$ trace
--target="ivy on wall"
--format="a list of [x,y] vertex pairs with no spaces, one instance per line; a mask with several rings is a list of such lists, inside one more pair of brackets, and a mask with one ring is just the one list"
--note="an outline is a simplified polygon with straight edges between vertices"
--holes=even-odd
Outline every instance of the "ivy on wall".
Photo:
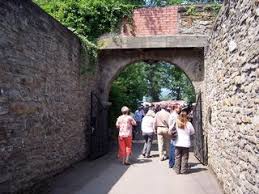
[[85,36],[81,35],[76,33],[80,39],[81,41],[81,48],[80,53],[81,59],[80,70],[80,74],[82,75],[88,72],[91,73],[95,73],[97,61],[97,57],[98,47],[87,39]]
[[[33,0],[48,13],[67,27],[72,31],[80,38],[82,47],[81,50],[81,55],[83,58],[81,64],[81,74],[84,74],[88,72],[94,72],[96,65],[97,57],[97,53],[98,47],[96,43],[97,39],[102,35],[108,33],[115,32],[118,30],[123,18],[131,18],[134,9],[141,5],[142,1],[134,0],[136,1],[118,0],[80,0],[76,1],[72,0]],[[86,60],[87,56],[89,58],[86,64]]]
[[80,0],[76,1],[72,0],[35,0],[44,10],[55,18],[59,21],[64,25],[72,28],[76,30],[78,34],[85,36],[89,40],[95,42],[96,39],[102,35],[109,32],[115,32],[124,17],[129,17],[137,6],[137,5],[131,3],[127,3],[123,0]]

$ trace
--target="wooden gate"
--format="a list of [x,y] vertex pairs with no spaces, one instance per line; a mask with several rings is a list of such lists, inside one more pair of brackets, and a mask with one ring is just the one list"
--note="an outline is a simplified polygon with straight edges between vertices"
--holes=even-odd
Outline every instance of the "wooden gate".
[[201,163],[206,165],[207,163],[207,142],[205,141],[206,139],[204,136],[204,134],[202,126],[202,104],[201,93],[199,93],[196,103],[196,105],[193,111],[193,125],[195,130],[194,141],[194,154],[196,157]]
[[90,154],[89,158],[91,159],[95,159],[106,154],[109,150],[109,137],[107,121],[107,115],[108,111],[107,107],[104,107],[104,106],[100,100],[97,95],[92,92],[91,95],[91,116],[90,114],[91,120],[91,125],[90,146]]

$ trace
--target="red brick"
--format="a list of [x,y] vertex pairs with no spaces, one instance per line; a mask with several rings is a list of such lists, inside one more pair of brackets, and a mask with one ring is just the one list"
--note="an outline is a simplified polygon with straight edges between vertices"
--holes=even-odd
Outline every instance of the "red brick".
[[[169,6],[171,7],[159,8],[144,8],[138,9],[134,11],[133,19],[135,27],[135,32],[136,36],[144,36],[157,35],[157,34],[161,35],[174,34],[177,32],[178,26],[178,10],[177,6]],[[124,31],[126,31],[128,35],[129,33],[132,29],[133,28],[129,27]]]

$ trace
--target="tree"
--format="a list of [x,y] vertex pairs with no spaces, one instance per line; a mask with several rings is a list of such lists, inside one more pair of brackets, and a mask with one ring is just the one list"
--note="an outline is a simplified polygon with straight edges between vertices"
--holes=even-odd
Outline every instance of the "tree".
[[114,81],[112,85],[109,97],[109,101],[113,104],[112,105],[110,109],[109,120],[110,126],[114,126],[117,117],[120,112],[120,108],[125,105],[129,107],[132,111],[136,110],[136,109],[142,100],[143,96],[145,96],[147,92],[147,89],[145,77],[145,72],[144,67],[146,66],[142,63],[137,63],[127,67],[124,71],[122,71],[118,77]]
[[162,83],[162,73],[164,69],[163,70],[162,66],[157,65],[157,62],[155,61],[145,61],[145,74],[147,83],[146,83],[148,90],[147,96],[150,96],[152,101],[158,101],[160,100],[160,96]]
[[181,69],[174,65],[172,65],[166,62],[161,62],[158,64],[164,68],[162,82],[163,80],[162,86],[170,91],[169,96],[168,94],[168,99],[184,100],[188,102],[194,102],[195,100],[195,92],[193,86],[191,82],[184,72]]

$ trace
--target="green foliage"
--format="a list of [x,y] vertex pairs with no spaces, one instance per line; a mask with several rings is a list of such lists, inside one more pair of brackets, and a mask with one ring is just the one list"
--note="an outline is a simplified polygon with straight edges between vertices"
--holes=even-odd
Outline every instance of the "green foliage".
[[223,0],[146,0],[145,3],[146,6],[164,6],[171,5],[188,4],[196,4],[207,3],[205,4],[210,3],[222,3]]
[[149,98],[153,101],[158,101],[160,100],[161,86],[164,84],[162,84],[164,72],[165,69],[163,68],[164,67],[156,64],[158,63],[150,61],[145,64],[145,75],[142,75],[146,77],[146,83],[148,91],[149,92],[145,95],[151,97]]
[[[194,102],[195,100],[195,92],[193,87],[192,84],[189,79],[181,69],[176,66],[170,64],[166,62],[158,62],[154,64],[159,70],[159,77],[155,75],[154,77],[158,77],[156,78],[159,79],[158,84],[161,92],[161,88],[165,88],[170,91],[169,95],[167,97],[163,97],[163,100],[173,100],[171,99],[178,100],[184,100],[187,102]],[[161,98],[162,97],[160,93],[160,100]]]
[[94,73],[96,69],[97,59],[98,47],[93,43],[88,40],[85,36],[78,34],[75,29],[69,27],[69,29],[73,32],[79,37],[81,42],[80,59],[80,74],[82,75],[88,72],[90,73]]
[[125,17],[130,18],[134,9],[139,5],[143,4],[143,2],[139,0],[128,1],[126,0],[77,0],[79,1],[71,0],[33,0],[48,13],[67,27],[77,35],[78,35],[81,41],[81,64],[80,73],[83,74],[87,72],[94,72],[96,66],[97,56],[97,52],[96,39],[105,33],[114,32],[118,29],[120,24]]
[[146,5],[149,6],[160,6],[173,5],[180,4],[184,1],[182,0],[146,0]]
[[110,93],[109,100],[112,104],[109,115],[110,117],[109,121],[110,126],[114,126],[114,122],[115,123],[121,108],[124,105],[128,106],[131,110],[135,110],[142,99],[145,94],[146,96],[147,90],[146,83],[144,80],[145,71],[144,68],[145,67],[143,63],[137,63],[133,65],[131,65],[125,69],[113,83],[111,89]]
[[81,40],[81,45],[80,56],[81,54],[80,73],[81,75],[85,74],[87,72],[91,73],[95,73],[97,61],[97,57],[98,47],[94,44],[86,39],[84,36],[80,35],[78,35]]
[[116,29],[119,29],[118,26],[125,17],[131,17],[133,9],[137,7],[138,1],[133,1],[130,3],[125,0],[80,0],[76,1],[72,0],[33,0],[38,4],[48,13],[58,20],[64,25],[71,28],[75,29],[77,33],[82,35],[86,37],[89,41],[94,41],[103,34],[116,31]]
[[196,6],[194,5],[190,5],[192,6],[189,6],[186,13],[188,14],[186,15],[197,15],[197,13]]
[[168,5],[177,5],[183,3],[183,0],[168,0]]

